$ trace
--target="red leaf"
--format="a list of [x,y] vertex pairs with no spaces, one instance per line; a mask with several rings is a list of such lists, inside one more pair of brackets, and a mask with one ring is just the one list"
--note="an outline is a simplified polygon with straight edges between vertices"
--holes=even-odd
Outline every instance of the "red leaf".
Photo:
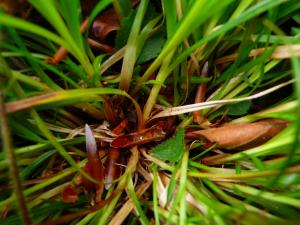
[[111,146],[114,148],[121,148],[130,147],[136,145],[144,144],[152,141],[161,140],[165,137],[166,134],[163,129],[165,128],[166,124],[162,123],[159,123],[151,127],[138,132],[131,133],[127,135],[123,135],[118,137],[112,141]]
[[[87,191],[90,191],[95,189],[95,187],[94,183],[93,183],[85,178],[86,177],[82,177],[82,184]],[[92,166],[88,163],[87,163],[84,168],[84,171],[91,176],[92,176]]]
[[108,189],[113,181],[119,176],[120,172],[120,170],[117,164],[120,158],[120,153],[119,149],[115,149],[114,148],[110,149],[108,154],[108,158],[105,164],[105,183],[108,183],[105,185],[106,189]]
[[63,201],[67,203],[72,203],[78,201],[78,193],[75,189],[71,184],[67,185],[66,185],[63,190],[62,195]]
[[125,135],[118,137],[112,141],[111,146],[114,148],[120,148],[128,146],[132,141],[133,140],[129,137],[131,136]]
[[119,125],[114,128],[112,132],[117,135],[120,135],[126,127],[127,126],[129,121],[127,117],[126,119],[123,120]]

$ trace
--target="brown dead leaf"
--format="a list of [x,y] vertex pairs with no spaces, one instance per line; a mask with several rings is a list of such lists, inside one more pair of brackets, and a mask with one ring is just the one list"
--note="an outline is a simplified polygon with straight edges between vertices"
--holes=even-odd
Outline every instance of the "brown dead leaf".
[[267,119],[256,122],[247,124],[241,124],[227,125],[222,127],[214,128],[203,130],[193,131],[186,134],[188,138],[193,136],[201,139],[205,139],[210,142],[216,143],[219,148],[225,149],[229,149],[242,150],[261,145],[269,140],[285,128],[287,127],[288,123],[287,121],[278,119]]
[[1,9],[5,12],[9,14],[21,16],[25,15],[29,7],[27,1],[25,0],[0,0],[0,9]]
[[[95,37],[97,41],[104,41],[108,35],[109,34],[114,31],[117,31],[120,27],[120,16],[115,8],[110,8],[106,10],[101,14],[102,15],[97,16],[93,22],[92,27],[90,31],[90,34]],[[139,2],[136,0],[132,0],[131,3],[133,7]]]
[[120,26],[120,24],[118,16],[114,8],[110,8],[101,14],[100,16],[96,17],[92,24],[91,33],[96,39],[101,41],[105,39],[106,37],[110,32],[118,30]]

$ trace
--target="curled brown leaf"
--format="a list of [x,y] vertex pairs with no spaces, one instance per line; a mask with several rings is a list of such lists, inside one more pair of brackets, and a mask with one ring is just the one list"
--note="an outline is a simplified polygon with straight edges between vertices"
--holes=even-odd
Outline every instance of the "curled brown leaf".
[[117,14],[114,8],[110,8],[104,12],[94,20],[92,25],[91,32],[94,37],[101,41],[105,39],[108,34],[119,29],[120,25],[119,19]]
[[211,142],[216,143],[219,148],[226,149],[242,150],[261,145],[269,140],[285,128],[287,127],[288,123],[287,121],[278,119],[265,119],[253,123],[228,125],[216,128],[212,128],[204,130],[193,131],[186,134],[188,138],[197,138]]

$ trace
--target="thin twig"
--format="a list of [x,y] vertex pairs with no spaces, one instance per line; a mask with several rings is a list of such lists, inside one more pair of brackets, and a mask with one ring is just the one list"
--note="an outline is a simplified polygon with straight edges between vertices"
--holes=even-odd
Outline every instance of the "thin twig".
[[5,108],[2,94],[0,91],[0,122],[3,146],[9,165],[11,178],[15,192],[18,205],[21,215],[23,222],[23,224],[27,225],[31,225],[31,221],[28,210],[23,193],[17,165],[11,138],[11,135],[5,111]]

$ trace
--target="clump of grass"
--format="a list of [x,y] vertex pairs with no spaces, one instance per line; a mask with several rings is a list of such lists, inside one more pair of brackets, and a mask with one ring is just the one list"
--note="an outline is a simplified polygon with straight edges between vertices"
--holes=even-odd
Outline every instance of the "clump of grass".
[[[31,0],[27,3],[20,0],[20,8],[26,9],[26,13],[18,12],[14,4],[5,1],[0,16],[0,88],[3,99],[1,104],[0,201],[0,224],[130,224],[268,224],[297,223],[300,217],[299,174],[299,134],[300,130],[299,111],[300,87],[299,15],[300,5],[297,1],[276,0],[248,1],[189,0],[169,1],[124,1],[114,0],[94,1],[95,6],[84,0]],[[93,134],[86,140],[96,139],[100,163],[96,166],[85,148],[85,125],[90,124]],[[101,32],[97,29],[116,30],[111,21],[117,21],[118,32]],[[92,171],[98,170],[105,177],[100,179]],[[95,21],[102,26],[96,29]],[[107,188],[98,192],[99,186]]]

